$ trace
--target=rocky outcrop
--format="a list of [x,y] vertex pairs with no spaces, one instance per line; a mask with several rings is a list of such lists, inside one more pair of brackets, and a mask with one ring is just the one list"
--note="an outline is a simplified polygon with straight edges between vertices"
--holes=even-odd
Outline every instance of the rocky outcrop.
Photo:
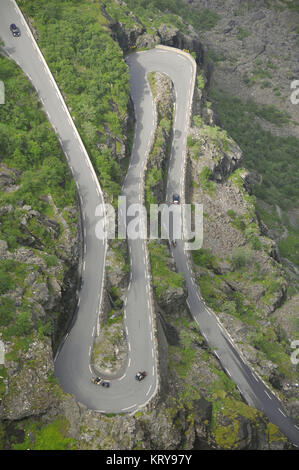
[[163,24],[154,31],[148,32],[146,27],[134,13],[135,12],[124,12],[124,14],[130,17],[130,22],[122,21],[117,21],[111,18],[103,6],[102,11],[109,22],[109,26],[113,37],[119,43],[125,54],[136,48],[152,48],[158,44],[166,45],[195,52],[197,61],[200,65],[204,60],[204,52],[202,44],[197,34],[191,25],[187,25],[187,33],[183,33],[176,27]]
[[220,182],[224,181],[233,171],[239,167],[242,155],[241,151],[238,145],[226,136],[225,132],[219,128],[204,124],[201,128],[193,127],[190,132],[189,142],[191,141],[189,148],[189,154],[192,158],[190,160],[190,171],[195,181],[199,181],[201,172],[206,165],[211,171],[211,179]]
[[[227,382],[217,360],[211,353],[186,311],[185,290],[168,289],[161,296],[157,325],[159,340],[160,371],[166,379],[160,395],[150,406],[134,415],[104,416],[87,409],[76,401],[72,396],[64,394],[51,375],[53,367],[48,339],[41,340],[35,337],[31,347],[17,356],[21,361],[14,362],[14,353],[7,357],[9,374],[4,383],[8,390],[1,407],[4,418],[9,420],[1,424],[4,431],[4,448],[11,448],[13,443],[24,442],[25,430],[30,430],[25,436],[34,441],[36,435],[30,426],[33,421],[31,417],[37,417],[41,428],[61,417],[65,417],[68,425],[64,432],[75,440],[77,449],[171,449],[227,448],[242,449],[282,449],[288,446],[283,437],[276,429],[270,434],[268,421],[258,412],[254,412],[242,402],[236,389],[232,390],[232,384],[226,387]],[[125,256],[120,258],[110,251],[107,257],[108,266],[105,292],[106,320],[110,309],[114,309],[112,320],[120,313],[127,280],[127,274]],[[33,286],[41,306],[54,305],[55,295],[50,303],[52,289],[58,297],[60,281],[54,274],[48,281],[35,284],[37,279],[34,273],[29,273],[27,283]],[[175,29],[162,26],[157,33],[158,41],[192,50],[197,49],[201,59],[200,42],[193,43]],[[120,41],[124,38],[124,49],[143,42],[152,44],[144,31],[143,25],[126,30],[119,22],[114,31]],[[47,274],[39,254],[31,248],[31,262],[41,270],[44,278]],[[30,249],[24,247],[17,253],[25,263]],[[0,252],[7,257],[7,246],[0,242]],[[16,370],[27,379],[24,383],[17,380]],[[224,164],[225,169],[221,177],[223,182],[229,168]],[[174,272],[174,265],[169,260],[166,267]],[[73,292],[68,282],[63,285],[63,289]],[[13,429],[10,420],[17,420],[19,424]],[[105,145],[114,146],[113,142],[108,137]],[[26,399],[22,404],[21,391]],[[8,393],[12,383],[12,396]]]
[[[258,103],[268,105],[275,105],[278,109],[287,111],[292,118],[286,127],[276,126],[263,119],[259,122],[264,128],[278,135],[298,135],[298,127],[295,123],[299,118],[299,108],[291,103],[290,96],[290,82],[298,78],[297,56],[298,52],[298,12],[288,8],[285,2],[260,2],[236,0],[230,0],[221,4],[216,0],[210,0],[207,7],[219,15],[219,19],[216,27],[201,33],[200,37],[205,49],[209,51],[214,62],[213,75],[213,84],[232,95],[241,97],[244,101],[251,99]],[[197,11],[202,11],[207,5],[201,0],[184,1]]]
[[[15,191],[18,187],[16,184],[16,182],[19,172],[16,170],[8,167],[2,164],[1,163],[0,170],[0,190],[3,191],[7,192],[11,192]],[[1,208],[1,214],[3,210],[3,205]]]
[[94,341],[92,357],[92,364],[97,375],[108,377],[116,374],[123,370],[126,364],[128,351],[127,339],[123,323],[124,303],[127,293],[129,269],[127,247],[127,242],[123,240],[111,240],[108,249],[106,259],[106,269],[103,300],[100,321],[100,329],[99,334]]
[[272,342],[279,344],[278,348],[287,358],[288,348],[284,346],[284,340],[273,321],[276,316],[277,309],[282,306],[286,298],[287,282],[282,268],[278,262],[277,248],[274,241],[266,237],[264,228],[255,212],[254,201],[250,195],[250,179],[247,171],[240,167],[242,155],[238,146],[217,126],[208,124],[202,117],[194,116],[193,124],[188,141],[188,150],[187,193],[189,201],[203,204],[203,210],[205,215],[202,253],[206,256],[197,261],[194,266],[202,293],[206,301],[217,313],[221,321],[249,363],[273,388],[281,391],[285,382],[291,381],[294,376],[294,367],[285,368],[284,364],[287,359],[275,359],[273,354],[269,353]]
[[0,419],[5,420],[20,420],[29,416],[39,416],[45,413],[58,404],[58,397],[53,392],[53,387],[50,379],[53,373],[53,357],[50,339],[41,340],[35,335],[27,351],[19,351],[17,358],[15,356],[14,347],[11,342],[6,342],[6,360],[5,365],[7,377],[4,380],[5,392],[0,403]]
[[[152,90],[156,111],[156,116],[157,120],[153,144],[148,160],[147,165],[145,185],[146,187],[146,199],[147,203],[153,196],[156,203],[163,203],[165,199],[165,175],[167,171],[170,147],[172,136],[173,108],[175,98],[173,85],[169,77],[164,74],[158,73],[153,73],[148,76]],[[147,190],[152,195],[151,198],[148,197]]]
[[[49,194],[46,199],[53,212],[53,216],[47,216],[20,201],[15,205],[5,204],[0,209],[0,223],[5,227],[8,220],[14,220],[15,231],[18,233],[16,249],[10,249],[6,240],[0,240],[1,277],[5,274],[8,281],[1,284],[1,333],[5,348],[5,363],[0,375],[0,419],[18,420],[28,416],[44,414],[57,403],[51,378],[53,374],[53,350],[64,333],[66,323],[73,314],[76,302],[76,292],[78,276],[79,238],[79,230],[77,225],[78,211],[75,205],[59,210]],[[21,174],[13,169],[8,169],[2,166],[0,172],[0,181],[4,182],[6,193],[15,191],[17,178],[22,182]],[[73,219],[74,223],[67,222],[67,216]],[[3,310],[6,306],[8,311],[3,316]]]
[[[253,125],[260,136],[264,133],[265,140],[272,141],[277,150],[281,151],[281,172],[280,179],[287,181],[291,187],[297,183],[293,179],[293,172],[288,170],[290,166],[284,147],[285,143],[277,137],[298,137],[299,106],[295,104],[292,98],[292,87],[298,79],[298,30],[299,12],[294,2],[266,1],[261,2],[230,0],[221,4],[216,0],[210,0],[208,8],[219,15],[217,25],[201,33],[200,37],[206,51],[206,56],[213,65],[212,83],[213,89],[230,102],[231,106],[225,110],[215,94],[213,98],[221,116],[222,125],[230,126],[229,114],[234,115],[234,97],[246,110],[245,115],[252,105],[256,110],[249,114]],[[276,200],[274,195],[278,184],[269,184],[276,172],[273,167],[265,172],[262,163],[259,167],[260,175],[255,171],[252,181],[256,186],[255,193],[258,197],[257,206],[269,236],[277,242],[283,255],[279,259],[287,272],[291,289],[298,292],[298,261],[295,238],[298,237],[298,224],[292,227],[292,216],[298,212],[298,203],[294,197],[290,204],[289,190],[281,191],[280,201]],[[254,165],[252,155],[259,152],[252,141],[248,146],[248,137],[243,139],[240,127],[235,135],[239,134],[238,141],[243,144],[247,154],[247,160],[244,164],[252,169]],[[184,1],[197,12],[205,9],[206,3],[201,0]],[[276,203],[281,204],[281,213],[276,213]],[[256,135],[252,127],[250,135]]]

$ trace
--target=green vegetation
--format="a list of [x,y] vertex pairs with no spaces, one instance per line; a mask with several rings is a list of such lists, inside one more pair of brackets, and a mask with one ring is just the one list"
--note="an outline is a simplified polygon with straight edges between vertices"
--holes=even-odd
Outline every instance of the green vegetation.
[[[156,104],[157,110],[157,119],[155,135],[153,145],[148,158],[148,167],[145,178],[145,203],[148,215],[150,212],[150,205],[160,203],[163,201],[158,201],[155,192],[155,188],[160,192],[164,193],[164,188],[166,184],[166,170],[168,163],[172,133],[173,113],[171,100],[164,101],[159,99]],[[155,98],[157,96],[156,85],[156,78],[155,73],[149,73],[148,77],[153,95]],[[168,81],[164,94],[167,97],[168,90],[170,90],[170,84]],[[161,167],[160,165],[160,161],[162,161]]]
[[[20,221],[25,213],[16,204],[20,201],[47,216],[52,215],[46,195],[50,194],[58,208],[73,205],[75,198],[75,185],[70,176],[67,165],[54,133],[41,110],[35,91],[16,65],[6,58],[0,56],[0,79],[5,81],[6,91],[6,103],[0,107],[0,153],[2,164],[9,168],[18,170],[18,174],[6,169],[15,181],[16,189],[12,192],[0,192],[0,206],[11,205],[15,207],[15,211],[3,211],[0,217],[0,238],[7,241],[9,249],[14,249],[21,245],[28,235],[20,225]],[[53,252],[53,245],[51,237],[45,233],[40,233],[41,228],[33,217],[27,225],[30,230],[43,238],[44,249]]]
[[[129,273],[130,267],[130,263],[129,258],[127,241],[126,240],[122,240],[114,239],[115,240],[110,240],[110,246],[112,250],[113,254],[113,257],[117,264],[119,265],[122,272]],[[106,269],[110,269],[109,265]],[[114,286],[113,289],[115,289]]]
[[194,159],[198,159],[199,158],[202,142],[201,144],[201,139],[197,139],[191,136],[188,136],[187,139],[187,145],[190,156]]
[[[212,142],[216,150],[220,152],[229,152],[229,144],[231,141],[226,131],[215,125],[214,126],[206,125],[200,115],[193,115],[193,126],[200,130],[200,137],[196,137],[189,135],[187,139],[187,144],[190,156],[194,159],[199,159],[202,143],[207,139]],[[208,171],[209,170],[205,169],[203,175],[204,180],[208,175]],[[206,105],[210,107],[211,103],[207,101]],[[219,158],[218,154],[215,159]]]
[[[211,417],[207,416],[203,423],[209,430],[214,438],[217,445],[223,449],[233,449],[239,446],[242,431],[239,426],[246,421],[254,426],[262,425],[263,421],[261,412],[245,404],[240,395],[234,382],[220,369],[216,359],[211,352],[203,347],[203,340],[198,333],[197,325],[191,322],[189,317],[184,314],[172,321],[179,333],[180,345],[169,347],[169,365],[170,371],[174,370],[184,383],[183,390],[172,398],[172,406],[166,409],[167,415],[174,419],[177,415],[179,409],[189,410],[187,421],[193,424],[194,418],[194,409],[193,400],[204,399],[211,403]],[[275,425],[267,426],[270,443],[286,440]],[[182,426],[180,419],[175,419],[174,423],[180,433]]]
[[198,75],[197,78],[197,86],[199,89],[203,89],[205,87],[205,83],[204,78],[202,73]]
[[[250,210],[245,214],[241,215],[237,215],[232,211],[230,210],[227,212],[231,219],[231,224],[237,229],[241,231],[248,243],[249,242],[251,249],[258,250],[262,249],[263,245],[259,237],[260,231],[258,224],[255,220],[254,207],[255,199],[251,196],[247,195],[247,200],[253,203],[252,204]],[[235,173],[239,172],[241,170],[237,170]]]
[[[229,141],[231,140],[228,136],[226,130],[220,128],[220,127],[216,126],[202,125],[201,128],[201,133],[202,135],[210,138],[217,150],[221,150],[225,152],[229,151]],[[208,106],[209,102],[207,102]]]
[[69,426],[66,418],[61,417],[50,423],[42,426],[42,425],[31,420],[29,422],[25,427],[25,439],[23,443],[13,444],[13,450],[68,450],[75,449],[75,439],[67,437],[67,430]]
[[[184,31],[187,27],[178,18],[178,16],[182,18],[186,24],[191,24],[197,31],[207,31],[215,27],[220,17],[217,13],[206,8],[199,11],[191,8],[186,4],[180,0],[127,0],[128,7],[149,27],[156,27],[164,23],[170,26],[176,26]],[[152,18],[152,22],[148,21]]]
[[209,59],[215,63],[217,65],[218,62],[221,62],[226,61],[226,56],[221,52],[216,52],[211,48],[209,48],[207,54]]
[[6,326],[13,320],[15,312],[16,307],[14,302],[11,298],[2,296],[0,299],[0,327],[5,326]]
[[180,360],[176,366],[176,371],[178,375],[182,378],[186,377],[190,372],[192,368],[196,354],[196,350],[194,346],[198,336],[198,332],[192,334],[184,329],[182,329],[179,334],[180,345],[181,347],[180,356]]
[[155,72],[150,72],[147,76],[151,89],[152,93],[154,98],[156,98],[157,94],[156,87]]
[[[273,106],[259,106],[251,101],[244,103],[239,99],[230,96],[222,92],[214,90],[212,94],[220,117],[221,123],[242,149],[244,158],[244,166],[251,170],[257,171],[262,177],[262,182],[252,187],[255,196],[269,204],[272,208],[278,205],[285,211],[298,205],[299,196],[298,177],[299,179],[298,154],[299,140],[294,137],[278,137],[264,130],[256,120],[256,116],[261,117],[277,125],[285,125],[290,121],[287,114],[279,111]],[[290,230],[290,236],[280,243],[283,254],[297,264],[298,261],[298,247],[296,239],[298,238],[298,229],[289,226]],[[279,222],[276,217],[276,222],[271,215],[274,209],[266,215],[265,210],[257,206],[262,217],[271,225]]]
[[[251,170],[257,171],[261,176],[261,183],[254,186],[253,191],[255,196],[269,204],[269,211],[257,204],[257,210],[267,225],[276,229],[280,227],[282,222],[286,223],[289,234],[287,238],[279,242],[279,247],[283,256],[298,265],[298,240],[299,230],[275,216],[275,205],[279,205],[283,212],[285,221],[287,220],[286,213],[289,209],[298,205],[299,196],[298,177],[299,179],[298,154],[299,140],[294,137],[278,137],[264,130],[256,120],[257,116],[262,118],[278,126],[286,125],[289,121],[289,116],[285,113],[280,111],[273,106],[260,106],[252,101],[243,102],[239,99],[230,96],[223,92],[214,90],[212,94],[222,124],[242,149],[244,166]],[[252,233],[252,246],[259,249],[260,244]],[[242,224],[241,218],[235,218],[234,225]],[[237,227],[242,230],[242,226]]]
[[288,440],[286,438],[280,431],[277,427],[277,426],[270,422],[269,422],[267,426],[269,442],[271,443],[276,441],[284,441]]
[[239,27],[238,29],[237,36],[238,39],[241,40],[245,39],[245,38],[250,36],[251,34],[251,32],[246,28]]
[[[260,107],[256,105],[254,108],[254,111],[256,115],[268,121],[269,122],[281,127],[288,124],[290,121],[290,116],[285,112],[283,112],[279,110],[273,105],[266,105],[260,106]],[[251,102],[251,107],[253,107],[252,103]]]
[[205,165],[200,173],[200,181],[203,191],[207,191],[209,194],[213,194],[215,190],[215,184],[211,179],[212,172],[209,167],[206,166]]
[[221,399],[213,403],[212,430],[214,431],[216,443],[223,449],[233,449],[238,447],[240,419],[242,417],[247,419],[252,422],[256,422],[258,417],[260,416],[260,412],[250,407],[241,401],[232,399],[229,395],[227,396],[224,392],[224,397]]
[[239,270],[243,268],[250,263],[252,256],[250,250],[239,247],[240,248],[236,248],[232,254],[232,263],[234,270]]
[[108,369],[112,372],[117,371],[121,366],[119,362],[118,355],[116,354],[116,350],[120,351],[125,348],[126,339],[124,334],[123,317],[123,313],[116,312],[112,309],[108,314],[108,318],[104,325],[101,326],[101,335],[95,339],[93,346],[92,357],[92,362],[97,370],[106,370]]
[[27,336],[32,330],[31,316],[30,311],[24,311],[18,314],[18,316],[13,324],[3,332],[3,335],[4,339],[8,340],[12,337],[17,336]]
[[[11,191],[0,191],[1,214],[0,219],[0,240],[6,240],[10,253],[21,247],[29,245],[34,257],[43,258],[47,267],[54,267],[57,278],[62,280],[67,266],[58,266],[58,259],[61,254],[60,240],[64,233],[64,227],[53,212],[56,205],[58,212],[74,207],[76,196],[76,188],[55,134],[42,110],[35,91],[18,66],[5,57],[0,56],[0,79],[5,82],[6,94],[5,104],[0,107],[0,149],[1,169],[12,181]],[[42,268],[35,264],[29,264],[8,258],[0,260],[0,331],[4,340],[10,342],[10,351],[6,355],[6,359],[18,362],[21,352],[27,351],[37,332],[39,338],[51,335],[56,314],[47,315],[37,319],[35,298],[36,292],[32,290],[33,281],[39,284],[47,282],[47,277]],[[49,230],[43,220],[49,220],[55,228],[55,234]],[[77,215],[74,209],[71,223],[76,227]],[[23,297],[16,302],[14,298],[15,294]]]
[[149,211],[150,204],[154,204],[158,202],[155,196],[153,191],[156,186],[162,181],[162,187],[164,186],[165,178],[165,167],[167,163],[170,149],[170,140],[172,125],[172,120],[166,117],[160,118],[158,115],[158,120],[154,144],[149,156],[149,162],[155,159],[155,156],[159,154],[165,148],[166,161],[163,160],[162,168],[158,168],[154,166],[147,171],[145,183],[145,202],[147,210]]
[[0,294],[6,293],[13,289],[19,285],[23,285],[24,280],[26,275],[29,271],[28,267],[24,263],[18,262],[10,259],[1,260],[0,271]]
[[191,254],[192,254],[193,261],[196,265],[204,267],[209,269],[213,269],[216,270],[217,268],[217,261],[215,256],[208,250],[202,248],[197,250],[192,250]]
[[183,287],[183,274],[179,274],[173,271],[168,265],[169,253],[165,244],[160,243],[153,241],[148,243],[152,273],[154,290],[158,301],[169,288],[178,288]]
[[[123,54],[117,43],[112,39],[106,26],[107,21],[101,12],[101,6],[99,2],[93,3],[87,0],[81,1],[79,8],[77,0],[71,0],[58,2],[54,0],[20,0],[19,4],[25,13],[34,20],[34,25],[39,33],[39,45],[56,80],[64,94],[72,115],[98,175],[103,189],[114,200],[120,192],[121,187],[122,171],[118,163],[113,157],[111,145],[106,145],[106,134],[110,135],[116,146],[117,140],[123,138],[123,130],[126,118],[129,98],[129,80],[128,69],[123,59]],[[101,151],[96,147],[101,144]]]
[[[274,363],[277,364],[281,373],[288,377],[292,377],[292,368],[290,362],[290,358],[289,351],[286,351],[286,344],[283,342],[278,342],[275,333],[270,329],[268,328],[263,331],[253,334],[251,338],[251,342],[253,346],[264,353],[266,357]],[[295,375],[293,377],[295,380]]]
[[299,238],[298,233],[299,231],[291,228],[290,227],[288,236],[284,239],[279,241],[278,244],[281,256],[286,258],[288,259],[295,264],[299,266]]
[[288,8],[293,11],[299,12],[299,8],[298,1],[296,0],[281,0],[286,6]]
[[47,255],[49,256],[45,256],[44,259],[47,266],[48,267],[53,267],[57,266],[58,262],[57,256],[53,255]]

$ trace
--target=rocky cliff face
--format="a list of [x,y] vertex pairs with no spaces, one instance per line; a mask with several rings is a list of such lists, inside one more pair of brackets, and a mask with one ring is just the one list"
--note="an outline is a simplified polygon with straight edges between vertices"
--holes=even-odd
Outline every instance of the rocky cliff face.
[[126,240],[111,240],[108,249],[106,259],[106,268],[104,292],[104,300],[102,309],[100,334],[95,339],[92,357],[93,366],[97,374],[101,376],[109,377],[121,372],[124,368],[127,362],[127,357],[128,351],[126,335],[123,323],[124,303],[127,293],[129,269],[127,246]]
[[[79,233],[77,224],[78,210],[76,206],[64,208],[61,212],[55,205],[53,200],[49,194],[48,201],[53,210],[53,217],[48,217],[27,205],[5,205],[1,207],[1,223],[5,223],[7,215],[15,217],[21,228],[22,237],[19,241],[19,248],[10,251],[6,241],[0,239],[1,277],[7,268],[6,279],[10,283],[1,285],[1,327],[1,334],[5,349],[5,367],[1,367],[0,419],[18,420],[28,416],[43,414],[57,402],[51,380],[53,372],[53,350],[63,335],[67,321],[72,316],[76,303],[76,291],[78,279]],[[4,191],[11,192],[16,188],[14,178],[16,173],[13,169],[1,168],[0,180],[5,183]],[[56,254],[50,255],[44,249],[45,238],[56,244]],[[67,215],[74,218],[75,222],[73,225],[66,222]],[[10,313],[16,311],[14,321],[9,323]],[[3,316],[5,312],[6,321]]]
[[[202,249],[192,255],[201,291],[206,301],[215,311],[253,368],[275,389],[281,391],[281,398],[286,400],[291,395],[284,393],[286,389],[294,387],[297,378],[296,367],[291,364],[289,347],[285,340],[290,328],[289,319],[282,320],[282,311],[290,309],[286,306],[279,309],[285,302],[287,286],[285,273],[278,261],[279,255],[275,242],[265,236],[265,232],[255,211],[255,200],[251,195],[250,174],[240,167],[242,155],[238,146],[220,129],[214,123],[211,127],[211,119],[200,119],[195,114],[188,144],[188,164],[187,193],[189,201],[203,204],[204,218],[204,233]],[[292,398],[289,407],[294,411],[298,402]]]
[[[14,443],[21,443],[29,436],[26,447],[33,446],[38,433],[50,425],[64,418],[66,425],[60,433],[75,440],[75,447],[79,449],[201,449],[205,448],[262,449],[282,449],[288,446],[284,437],[258,412],[247,406],[242,400],[237,390],[222,371],[218,361],[211,353],[189,316],[185,305],[186,290],[182,288],[167,288],[157,303],[159,344],[161,361],[162,381],[161,395],[143,411],[131,416],[102,416],[87,409],[75,401],[72,396],[64,394],[52,376],[53,366],[49,339],[35,335],[29,349],[24,346],[16,361],[15,349],[8,344],[7,375],[4,380],[5,394],[1,406],[4,433],[2,447],[11,448]],[[220,151],[199,128],[192,135],[194,140],[203,139],[202,156],[206,156],[205,162],[211,172],[211,176],[221,184],[216,190],[217,199],[209,196],[203,190],[200,194],[208,206],[216,231],[221,232],[220,221],[229,205],[242,214],[248,210],[242,198],[242,189],[226,180],[230,173],[238,166],[240,158],[239,150],[231,141],[228,148]],[[66,289],[74,284],[72,280],[62,282],[55,268],[45,267],[37,244],[36,249],[26,247],[15,256],[21,256],[22,262],[36,266],[44,281],[37,284],[35,274],[24,278],[31,288],[30,294],[34,301],[36,311],[49,313],[47,309],[59,309],[60,317],[63,311],[62,292],[73,293]],[[176,28],[160,27],[153,39],[148,37],[142,23],[129,29],[119,22],[110,27],[125,50],[133,45],[151,45],[156,41],[196,51],[199,62],[203,54],[200,40],[193,33],[189,36],[183,35]],[[111,248],[108,258],[106,293],[106,321],[112,309],[112,320],[120,314],[127,282],[126,258],[119,259]],[[77,263],[77,237],[74,242],[65,247],[66,255],[58,260],[58,272],[62,262],[66,264],[71,252],[72,271]],[[245,241],[235,229],[233,243],[229,242],[231,231],[216,244],[220,249],[222,241],[226,243],[225,251],[228,255],[234,248]],[[195,176],[195,183],[199,185],[203,167],[197,161],[191,162]],[[225,260],[219,261],[215,272],[228,272],[231,264]],[[168,253],[166,262],[167,272],[177,274]],[[14,175],[8,171],[0,180],[14,182]],[[0,248],[4,259],[12,257],[3,243]],[[37,220],[55,234],[56,225],[48,224],[43,220]],[[38,214],[27,214],[24,219],[25,226],[29,217],[39,218]],[[227,199],[221,210],[215,200]],[[205,123],[212,123],[211,113],[207,109],[203,112],[210,120]],[[20,298],[28,293],[23,288],[16,293]],[[197,201],[198,193],[192,193],[190,197]],[[162,193],[162,186],[156,193],[157,199]],[[225,227],[230,230],[228,218]],[[228,285],[227,289],[234,291],[233,287]]]
[[[198,13],[206,8],[218,14],[217,24],[200,35],[207,56],[213,64],[212,88],[228,94],[230,98],[237,97],[246,107],[248,102],[265,111],[251,114],[252,122],[268,133],[269,141],[278,137],[298,136],[299,106],[291,101],[292,87],[298,79],[298,29],[299,15],[297,2],[277,1],[250,1],[230,0],[226,2],[197,0],[183,0]],[[275,186],[268,190],[268,197],[265,196],[269,182],[266,174],[275,173],[275,164],[263,172],[262,164],[258,169],[260,174],[254,171],[251,179],[258,197],[257,206],[270,236],[279,244],[281,252],[281,260],[288,274],[292,289],[298,290],[298,260],[297,256],[298,248],[294,239],[298,239],[298,198],[290,203],[291,188],[293,184],[292,176],[296,170],[289,171],[288,152],[281,141],[275,143],[280,153],[281,177],[290,183],[290,189],[286,189],[284,196],[275,201]],[[264,151],[255,146],[253,140],[249,146],[240,134],[239,139],[247,152],[258,155]],[[247,156],[244,165],[256,170],[257,161]],[[245,116],[250,107],[250,104],[246,109]],[[233,99],[230,106],[234,107]],[[235,112],[231,110],[227,114]],[[256,133],[252,128],[252,134]]]
[[214,62],[213,83],[233,95],[242,97],[244,100],[250,98],[259,103],[274,105],[278,108],[286,110],[292,117],[293,121],[284,128],[269,124],[266,120],[261,120],[262,125],[267,129],[275,133],[285,135],[292,134],[298,136],[298,127],[296,123],[299,119],[299,108],[291,103],[290,96],[291,92],[290,81],[298,79],[297,53],[298,49],[298,12],[288,8],[285,2],[275,1],[255,1],[231,0],[224,2],[213,0],[208,2],[201,0],[183,0],[196,10],[200,11],[204,8],[208,8],[217,12],[219,19],[216,26],[210,30],[201,33],[201,40]]
[[173,85],[170,78],[160,73],[153,73],[148,76],[152,89],[156,110],[157,127],[155,132],[153,148],[150,153],[147,165],[146,190],[151,192],[153,199],[159,203],[163,203],[165,199],[165,180],[164,176],[167,171],[169,152],[169,146],[172,135],[173,109],[175,98]]
[[145,25],[131,11],[130,18],[135,22],[129,26],[125,21],[117,21],[112,19],[106,12],[105,15],[110,22],[110,28],[113,35],[114,39],[118,41],[125,54],[136,48],[151,48],[158,44],[161,44],[187,50],[194,51],[198,62],[203,62],[203,57],[204,53],[201,41],[193,28],[189,25],[187,34],[182,33],[179,28],[163,24],[155,30],[154,34],[149,34]]

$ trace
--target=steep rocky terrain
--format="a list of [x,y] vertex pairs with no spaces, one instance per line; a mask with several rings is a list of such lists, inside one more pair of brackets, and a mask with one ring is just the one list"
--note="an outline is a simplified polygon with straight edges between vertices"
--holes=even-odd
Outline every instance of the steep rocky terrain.
[[189,201],[203,204],[204,212],[204,232],[202,249],[193,252],[192,256],[199,284],[203,297],[218,315],[220,319],[252,366],[280,395],[295,417],[298,412],[298,404],[296,386],[299,377],[297,367],[291,363],[290,356],[291,352],[289,338],[298,338],[296,323],[297,314],[296,297],[286,302],[287,281],[284,270],[279,262],[279,254],[275,242],[265,236],[264,228],[256,214],[255,203],[250,184],[250,173],[241,167],[242,157],[240,149],[227,135],[223,130],[211,124],[211,111],[207,122],[198,115],[194,116],[188,144],[189,165],[188,166],[187,197]]
[[79,281],[80,239],[80,223],[78,202],[69,171],[58,142],[41,109],[35,92],[18,67],[5,57],[0,56],[1,74],[5,74],[6,102],[1,108],[0,201],[0,335],[4,350],[4,363],[0,365],[0,420],[15,420],[44,413],[56,402],[53,375],[53,355],[65,332],[68,320],[73,313],[77,300],[76,293]]
[[[9,250],[6,240],[0,240],[1,276],[5,275],[6,282],[1,283],[1,335],[5,350],[5,367],[0,365],[1,385],[0,418],[13,420],[44,413],[55,403],[51,378],[53,374],[53,354],[65,331],[67,322],[75,308],[79,274],[78,268],[80,248],[77,224],[70,227],[51,199],[56,214],[55,218],[49,218],[25,205],[20,205],[17,210],[22,212],[21,229],[24,236],[16,250]],[[44,238],[31,231],[28,221],[35,221],[42,231],[44,237],[46,232],[57,244],[56,255],[49,255],[44,249]],[[11,205],[1,207],[1,220],[4,225],[7,212],[14,214],[16,209]],[[78,208],[75,206],[63,209],[77,219]],[[5,190],[9,190],[8,183]],[[60,225],[63,220],[64,226]]]
[[286,127],[282,128],[268,122],[264,119],[260,120],[261,124],[273,132],[284,135],[294,134],[299,137],[299,107],[293,104],[290,99],[292,80],[298,80],[299,71],[297,58],[298,54],[298,32],[299,14],[286,7],[286,2],[273,0],[269,1],[252,0],[248,1],[234,0],[223,2],[216,0],[207,1],[201,0],[186,1],[191,7],[197,9],[208,8],[217,12],[219,19],[216,26],[209,31],[201,33],[201,38],[212,60],[214,59],[213,82],[216,86],[231,94],[238,96],[245,100],[250,98],[261,104],[273,105],[290,114],[291,120]]
[[[193,323],[186,308],[186,292],[182,280],[176,272],[166,244],[160,243],[150,248],[158,325],[160,369],[162,374],[160,395],[143,411],[133,416],[103,416],[88,410],[62,391],[53,376],[53,356],[49,336],[36,327],[27,343],[22,334],[18,343],[7,343],[6,367],[0,369],[2,393],[0,438],[2,448],[103,449],[284,449],[289,447],[287,440],[263,415],[245,404],[235,386],[223,371]],[[253,345],[250,336],[267,333],[267,345],[282,341],[270,319],[275,317],[283,330],[289,328],[288,316],[292,317],[292,309],[283,304],[286,287],[275,244],[264,236],[251,199],[248,193],[250,176],[245,170],[240,170],[241,150],[228,135],[215,125],[213,113],[206,99],[211,75],[202,73],[198,80],[192,130],[188,140],[189,156],[189,182],[193,189],[187,195],[195,202],[204,202],[205,222],[205,246],[193,258],[203,294],[232,334],[249,360],[257,364],[258,372],[276,387],[285,388],[284,378],[294,373],[293,369],[280,370],[287,357],[287,345],[283,342],[280,357],[269,355],[269,350],[263,351],[263,336],[254,337]],[[1,243],[1,259],[22,262],[22,270],[18,272],[18,287],[14,291],[16,303],[29,299],[32,325],[39,325],[38,318],[55,312],[63,325],[71,312],[64,310],[64,295],[75,300],[75,280],[59,276],[59,270],[75,272],[79,261],[78,246],[80,240],[75,222],[71,238],[61,239],[70,223],[62,220],[65,211],[53,206],[50,218],[21,204],[23,231],[30,244],[10,252],[5,242]],[[201,40],[192,28],[183,33],[178,26],[160,24],[150,35],[148,25],[135,15],[129,14],[124,2],[106,2],[105,14],[111,36],[119,41],[125,52],[136,47],[147,47],[159,42],[194,51],[200,67],[204,56]],[[122,333],[122,306],[126,288],[128,271],[126,246],[111,246],[109,252],[103,318],[109,332],[118,335]],[[42,253],[42,240],[25,230],[31,217],[61,243],[61,251],[45,265]],[[123,338],[117,343],[114,336],[107,347],[113,357],[107,357],[100,350],[94,359],[99,368],[115,371],[121,366],[126,354]],[[102,133],[97,143],[100,153],[114,147],[113,158],[125,168],[125,157],[130,147],[130,139],[120,139],[118,146],[108,130],[105,140]],[[161,76],[155,78],[160,106],[171,119],[172,100],[168,101],[171,85]],[[166,127],[149,171],[166,164],[165,159],[170,129]],[[4,168],[0,182],[12,190],[18,183],[13,170]],[[163,195],[163,173],[147,189],[158,201]],[[295,389],[288,387],[290,410],[295,418],[298,411],[294,398]],[[124,119],[124,129],[128,129],[129,110]],[[61,236],[54,221],[65,228]],[[155,260],[159,260],[158,269],[154,270]],[[58,330],[59,323],[55,320],[54,331]],[[211,68],[205,62],[207,73]]]
[[92,357],[94,369],[98,375],[107,377],[118,373],[125,367],[128,353],[126,337],[123,321],[123,309],[128,283],[129,266],[128,261],[127,242],[123,240],[110,240],[106,260],[106,273],[103,308],[100,320],[100,331],[99,336],[95,338],[93,353]]
[[[201,11],[206,8],[218,13],[218,23],[210,30],[199,33],[206,52],[206,57],[213,62],[212,87],[223,94],[212,94],[213,102],[218,113],[218,121],[233,135],[244,151],[244,166],[252,171],[253,191],[256,195],[258,212],[267,227],[269,235],[278,242],[282,259],[289,276],[289,283],[298,290],[298,193],[294,194],[292,190],[298,178],[298,167],[295,148],[298,147],[298,141],[291,141],[292,137],[299,138],[299,106],[291,101],[292,85],[299,77],[298,61],[299,39],[299,14],[297,2],[277,1],[279,0],[251,1],[230,0],[226,2],[197,0],[183,1],[196,11]],[[246,123],[236,130],[239,110],[239,122],[249,113],[252,124],[251,130],[252,140],[245,135]],[[295,147],[290,159],[290,146],[293,142]],[[242,101],[233,101],[235,97]],[[277,155],[273,153],[276,147]],[[254,140],[257,144],[254,149]],[[281,185],[281,190],[276,189]]]

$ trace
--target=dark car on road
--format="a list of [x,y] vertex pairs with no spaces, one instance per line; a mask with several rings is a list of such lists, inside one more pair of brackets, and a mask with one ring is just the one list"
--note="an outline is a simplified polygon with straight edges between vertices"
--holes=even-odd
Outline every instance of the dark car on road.
[[180,204],[180,196],[177,194],[173,194],[173,204]]
[[19,37],[21,34],[20,30],[15,24],[11,24],[10,27],[10,29],[14,37]]

